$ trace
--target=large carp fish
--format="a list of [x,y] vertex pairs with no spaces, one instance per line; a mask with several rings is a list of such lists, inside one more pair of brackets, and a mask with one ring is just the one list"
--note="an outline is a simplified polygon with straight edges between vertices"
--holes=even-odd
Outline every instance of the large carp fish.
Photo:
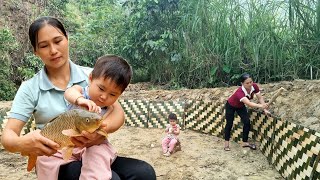
[[[66,161],[69,160],[72,155],[72,152],[75,145],[71,142],[70,137],[81,136],[81,131],[86,131],[92,133],[97,130],[97,133],[107,137],[107,133],[101,129],[99,129],[102,123],[103,117],[96,113],[90,112],[86,110],[80,109],[74,109],[65,112],[59,115],[46,124],[40,132],[40,134],[49,139],[52,140],[60,145],[60,150],[62,150],[63,159]],[[36,164],[37,156],[29,155],[27,170],[30,171],[34,168]]]

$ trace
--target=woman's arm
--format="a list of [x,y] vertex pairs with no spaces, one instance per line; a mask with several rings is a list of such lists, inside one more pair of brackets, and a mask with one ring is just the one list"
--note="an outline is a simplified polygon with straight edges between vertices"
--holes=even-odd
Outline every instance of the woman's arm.
[[268,106],[266,103],[260,104],[255,103],[250,101],[249,99],[245,97],[245,98],[242,99],[242,102],[248,106],[253,108],[257,108],[266,109]]
[[264,97],[260,94],[262,93],[260,93],[256,94],[256,95],[260,104],[265,104]]
[[14,119],[9,119],[3,131],[2,137],[1,139],[1,143],[4,147],[4,148],[10,152],[20,152],[21,150],[20,145],[19,147],[20,141],[19,135],[22,129],[25,124],[25,122]]
[[28,155],[33,154],[38,156],[45,155],[49,156],[55,153],[59,147],[59,145],[53,141],[44,137],[40,134],[40,130],[33,131],[23,136],[19,136],[22,129],[25,124],[25,122],[15,119],[9,119],[6,125],[1,138],[1,143],[4,147],[4,148],[10,152],[19,152],[23,155]]
[[269,107],[269,103],[265,103],[264,98],[261,94],[262,93],[256,94],[257,97],[259,102],[261,103],[259,104],[264,104],[267,106],[264,108],[263,109],[265,115],[270,115],[270,113],[268,109]]

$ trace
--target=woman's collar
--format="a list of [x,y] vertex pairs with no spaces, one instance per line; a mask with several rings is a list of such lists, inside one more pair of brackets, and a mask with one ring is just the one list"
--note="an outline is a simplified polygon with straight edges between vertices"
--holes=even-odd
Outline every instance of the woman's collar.
[[245,95],[245,96],[249,96],[250,98],[250,96],[254,90],[255,90],[253,86],[251,86],[251,89],[249,94],[243,85],[242,84],[241,88]]

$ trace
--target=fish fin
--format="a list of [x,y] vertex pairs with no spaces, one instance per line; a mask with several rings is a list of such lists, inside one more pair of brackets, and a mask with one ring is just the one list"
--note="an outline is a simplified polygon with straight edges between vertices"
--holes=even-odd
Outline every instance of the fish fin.
[[62,155],[64,160],[67,161],[71,158],[73,150],[73,147],[71,146],[69,146],[62,149]]
[[82,136],[80,135],[82,134],[77,131],[73,129],[66,129],[68,130],[64,130],[63,129],[62,134],[70,137]]
[[108,135],[107,132],[101,129],[98,129],[97,132],[99,134],[106,137],[107,139]]
[[27,171],[29,172],[36,166],[37,156],[31,155],[29,155],[29,157],[27,167]]

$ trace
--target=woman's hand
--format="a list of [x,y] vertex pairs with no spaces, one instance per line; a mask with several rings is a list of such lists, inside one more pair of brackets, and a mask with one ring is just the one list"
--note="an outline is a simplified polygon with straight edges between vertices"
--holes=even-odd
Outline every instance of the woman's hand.
[[41,156],[43,155],[50,156],[55,153],[56,153],[58,148],[59,148],[59,144],[58,144],[51,140],[45,137],[40,134],[40,130],[35,130],[21,137],[20,150],[19,150],[22,155],[25,156],[32,155]]
[[96,132],[91,133],[84,131],[80,134],[82,134],[82,136],[75,137],[71,137],[71,142],[75,144],[75,146],[83,148],[84,147],[89,147],[94,145],[98,145],[102,143],[106,138],[106,137],[99,134],[95,131]]
[[267,116],[271,116],[271,114],[269,110],[265,109],[264,110],[264,114]]
[[263,104],[259,104],[259,108],[264,109],[266,109],[270,106],[266,103],[261,103]]
[[84,147],[90,147],[90,146],[102,144],[103,142],[106,138],[106,136],[104,136],[98,133],[97,131],[101,130],[107,133],[108,133],[107,122],[105,119],[100,126],[99,129],[92,133],[86,132],[87,131],[82,131],[82,136],[72,137],[71,138],[72,143],[76,144],[75,145],[75,146],[83,148]]

